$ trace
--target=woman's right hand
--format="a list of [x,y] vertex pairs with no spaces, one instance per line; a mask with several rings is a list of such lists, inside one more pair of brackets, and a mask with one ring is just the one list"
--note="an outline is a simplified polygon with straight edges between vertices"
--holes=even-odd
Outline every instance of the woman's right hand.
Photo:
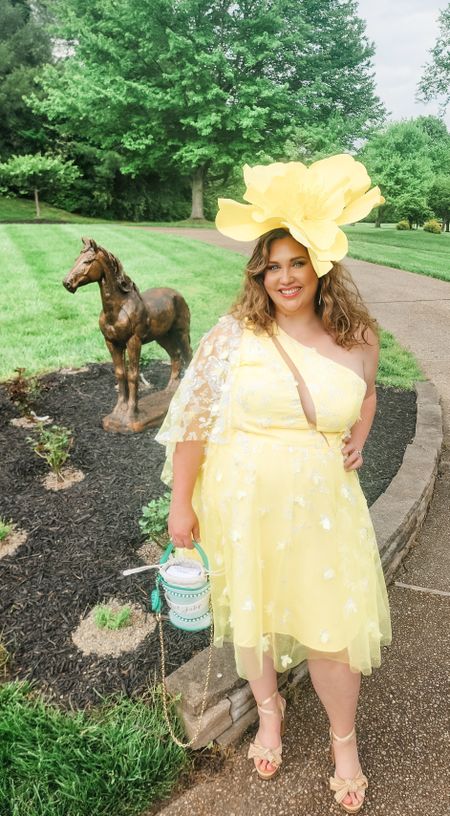
[[193,541],[200,542],[200,532],[198,518],[192,507],[192,503],[175,503],[171,502],[168,520],[168,530],[170,538],[176,548],[182,548],[193,549],[194,545]]

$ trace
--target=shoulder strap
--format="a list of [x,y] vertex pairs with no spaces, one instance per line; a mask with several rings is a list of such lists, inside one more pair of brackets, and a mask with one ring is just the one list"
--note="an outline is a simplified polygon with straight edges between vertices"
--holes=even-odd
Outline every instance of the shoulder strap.
[[[271,339],[283,360],[289,368],[294,377],[301,405],[302,403],[302,398],[300,389],[303,379],[293,361],[276,337],[272,335]],[[317,432],[323,437],[329,447],[328,439],[322,431]],[[317,425],[308,421],[310,426],[316,430],[317,430]]]
[[291,371],[294,376],[297,387],[301,384],[301,376],[298,370],[293,361],[276,337],[272,335],[271,339],[283,359]]

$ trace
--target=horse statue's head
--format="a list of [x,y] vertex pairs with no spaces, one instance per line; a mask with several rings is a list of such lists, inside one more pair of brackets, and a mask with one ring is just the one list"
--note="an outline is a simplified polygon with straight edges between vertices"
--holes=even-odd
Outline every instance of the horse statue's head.
[[91,238],[82,238],[84,247],[75,262],[73,267],[64,278],[63,285],[69,292],[74,293],[79,287],[94,282],[100,282],[109,271],[120,290],[125,293],[129,292],[133,289],[134,284],[124,271],[121,263],[115,256],[99,245]]

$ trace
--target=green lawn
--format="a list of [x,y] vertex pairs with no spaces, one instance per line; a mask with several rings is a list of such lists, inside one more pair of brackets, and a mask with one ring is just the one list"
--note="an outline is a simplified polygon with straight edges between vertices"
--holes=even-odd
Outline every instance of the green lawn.
[[[148,226],[180,226],[192,228],[215,228],[214,222],[199,219],[193,220],[187,219],[179,221],[153,221],[131,222],[124,221],[114,222],[105,221],[105,218],[95,218],[72,213],[45,203],[41,201],[40,205],[41,213],[41,220],[57,223],[65,222],[86,224],[90,223],[94,224],[105,223],[110,224],[114,223],[129,224],[135,226],[143,225]],[[28,199],[0,196],[0,223],[5,222],[23,222],[36,221],[36,214],[34,201]]]
[[386,225],[379,229],[375,228],[374,224],[359,223],[353,227],[349,226],[344,228],[349,240],[349,256],[356,259],[364,260],[379,264],[422,274],[450,281],[450,233],[432,234],[420,230],[404,231],[397,231],[393,225]]
[[[51,370],[63,366],[77,366],[87,362],[109,360],[109,354],[98,326],[98,316],[102,308],[98,284],[91,284],[70,295],[62,286],[62,279],[72,266],[82,247],[80,236],[86,234],[121,258],[125,270],[142,290],[154,286],[172,286],[180,290],[190,305],[192,316],[192,342],[195,347],[200,338],[227,309],[239,287],[244,263],[242,256],[197,241],[165,236],[155,232],[128,229],[115,225],[91,225],[88,230],[77,225],[12,225],[0,225],[0,249],[3,259],[2,282],[2,301],[4,305],[0,322],[2,353],[0,361],[0,380],[10,376],[16,367],[23,366],[31,373]],[[144,356],[167,359],[167,355],[155,342],[144,347]]]
[[[0,196],[0,222],[11,221],[29,221],[36,219],[36,213],[34,201],[23,198],[17,198]],[[47,204],[42,201],[40,205],[41,213],[41,219],[54,221],[56,223],[64,221],[68,221],[80,223],[94,223],[99,220],[81,216]]]
[[[12,682],[0,685],[0,816],[81,816],[137,816],[172,791],[183,770],[187,771],[191,764],[190,756],[171,740],[163,716],[161,694],[153,686],[142,700],[136,701],[117,696],[88,711],[65,712],[48,703],[27,683]],[[178,736],[182,738],[182,730],[179,723],[174,726]],[[170,716],[173,722],[175,707],[170,703]]]
[[[2,291],[3,309],[0,327],[2,338],[2,353],[0,361],[0,379],[11,377],[16,367],[25,367],[28,374],[44,372],[65,366],[79,366],[87,362],[104,361],[110,358],[98,326],[98,317],[101,307],[98,285],[94,284],[81,288],[73,295],[63,288],[62,279],[73,264],[81,248],[80,236],[87,231],[76,225],[11,225],[0,225],[0,247],[4,261]],[[181,291],[190,305],[192,316],[192,343],[195,348],[200,338],[228,308],[240,287],[244,262],[242,255],[196,241],[142,230],[131,230],[115,225],[97,224],[89,228],[88,235],[120,257],[126,271],[141,289],[161,285],[173,286]],[[384,332],[378,382],[410,389],[414,380],[422,377],[411,354],[401,349],[391,336]],[[144,347],[144,359],[167,359],[167,355],[155,342]]]
[[[394,224],[387,224],[378,229],[371,223],[359,223],[344,228],[349,240],[349,256],[354,258],[431,276],[450,281],[450,233],[435,235],[420,230],[404,231],[397,231]],[[34,201],[25,199],[0,196],[0,221],[27,221],[35,219]],[[65,222],[87,224],[104,224],[110,229],[117,225],[102,219],[90,218],[67,212],[43,203],[41,207],[43,219],[58,223]],[[116,222],[123,225],[128,224],[135,226],[158,226],[200,228],[215,228],[214,222],[187,220],[168,222],[169,221]]]

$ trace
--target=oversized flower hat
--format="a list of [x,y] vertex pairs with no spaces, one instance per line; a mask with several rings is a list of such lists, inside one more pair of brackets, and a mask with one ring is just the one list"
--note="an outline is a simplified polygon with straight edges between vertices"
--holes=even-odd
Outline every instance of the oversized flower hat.
[[319,278],[331,269],[334,261],[340,261],[348,252],[348,239],[339,226],[362,220],[375,207],[385,203],[378,186],[370,189],[371,181],[363,164],[347,154],[339,154],[316,162],[308,167],[300,162],[275,163],[251,167],[246,164],[243,169],[246,188],[243,198],[250,204],[243,204],[231,199],[218,198],[219,210],[216,217],[216,226],[221,233],[236,240],[251,241],[276,228],[285,228],[300,243],[308,249],[310,260]]

